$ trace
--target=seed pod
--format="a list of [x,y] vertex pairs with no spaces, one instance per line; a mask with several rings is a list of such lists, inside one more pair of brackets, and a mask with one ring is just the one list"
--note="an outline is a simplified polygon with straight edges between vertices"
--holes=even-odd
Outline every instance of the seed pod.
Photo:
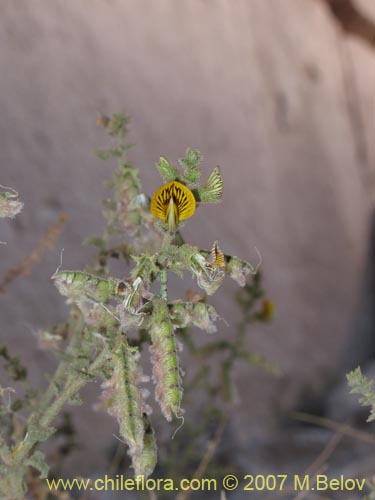
[[166,301],[155,298],[153,301],[153,313],[150,322],[150,331],[152,346],[150,346],[151,358],[153,365],[153,380],[156,384],[155,393],[155,397],[161,408],[163,414],[168,421],[171,421],[173,414],[178,417],[182,416],[181,402],[183,390],[182,389],[179,362],[175,335],[173,325],[169,317],[169,313]]
[[112,298],[116,297],[120,298],[125,292],[128,285],[123,281],[114,278],[104,279],[85,272],[77,271],[59,271],[52,276],[51,278],[55,280],[55,284],[61,294],[70,298],[74,302],[76,298],[82,297],[84,296],[97,302],[105,303]]
[[144,403],[144,394],[138,386],[140,382],[147,381],[147,378],[143,376],[138,365],[139,353],[138,348],[129,346],[125,339],[113,353],[113,373],[111,378],[102,384],[103,391],[101,399],[109,414],[117,419],[120,429],[120,434],[129,447],[129,454],[132,459],[132,463],[135,470],[139,470],[139,459],[144,451],[144,445],[145,431],[143,415],[151,412],[150,407]]
[[145,413],[143,416],[144,434],[143,447],[142,452],[138,455],[134,455],[133,459],[133,463],[134,473],[135,477],[140,476],[145,476],[145,479],[152,474],[156,465],[157,461],[157,447],[155,439],[154,431],[148,417]]
[[202,302],[193,303],[187,302],[177,302],[175,303],[169,304],[170,315],[173,325],[178,328],[184,328],[190,325],[194,325],[210,333],[214,333],[217,329],[214,323],[219,316],[213,306]]
[[68,297],[68,303],[72,303],[76,304],[82,313],[86,323],[98,329],[102,327],[109,328],[119,323],[113,307],[109,305],[105,305],[109,300],[114,299],[121,300],[128,292],[131,287],[126,281],[112,278],[104,279],[84,272],[76,271],[62,271],[54,274],[52,278],[61,294]]

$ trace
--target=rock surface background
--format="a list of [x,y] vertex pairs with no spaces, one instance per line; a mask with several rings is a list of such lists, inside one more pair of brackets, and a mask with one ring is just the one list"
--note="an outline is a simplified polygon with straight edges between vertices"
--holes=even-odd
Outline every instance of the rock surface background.
[[[82,239],[100,233],[103,227],[100,202],[108,193],[102,182],[111,176],[116,163],[98,161],[93,151],[108,145],[107,136],[95,124],[97,110],[106,113],[124,111],[132,117],[130,158],[140,169],[146,192],[152,193],[160,182],[154,165],[161,153],[174,162],[191,146],[204,154],[206,172],[220,163],[225,181],[222,205],[202,208],[183,230],[187,240],[206,248],[217,238],[224,251],[256,262],[255,246],[262,254],[265,286],[277,309],[273,324],[255,328],[250,335],[252,348],[278,363],[284,372],[279,379],[247,366],[237,368],[241,403],[234,417],[237,439],[249,443],[268,434],[278,410],[293,408],[307,385],[318,394],[332,372],[344,381],[343,356],[347,345],[354,346],[353,366],[361,361],[369,344],[354,327],[366,270],[374,180],[375,144],[375,50],[357,37],[343,34],[323,0],[195,0],[191,1],[101,0],[23,0],[0,3],[0,183],[17,189],[26,207],[16,219],[1,222],[1,270],[16,266],[33,249],[62,210],[69,218],[52,251],[48,251],[26,279],[17,279],[1,297],[2,336],[30,365],[35,383],[44,384],[44,371],[53,364],[48,355],[37,350],[31,331],[63,319],[67,308],[50,280],[64,247],[64,268],[81,269],[94,253],[91,248],[81,246]],[[82,474],[102,466],[101,452],[107,449],[115,426],[104,416],[81,407],[75,417],[83,441],[84,464],[78,451],[72,459]],[[233,327],[239,312],[232,298],[236,286],[227,283],[212,300],[217,309]],[[375,18],[375,2],[364,0],[356,3],[370,18]],[[223,335],[231,335],[231,328],[224,328]]]

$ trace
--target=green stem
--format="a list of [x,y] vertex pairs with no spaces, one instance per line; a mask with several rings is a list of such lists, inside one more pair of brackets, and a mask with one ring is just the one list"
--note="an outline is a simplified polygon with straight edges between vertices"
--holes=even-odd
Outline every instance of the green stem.
[[[38,406],[39,406],[39,413],[46,410],[51,400],[54,396],[60,381],[63,379],[67,369],[69,365],[69,361],[61,361],[52,379],[51,379],[48,387]],[[72,334],[70,341],[66,349],[66,354],[71,355],[78,344],[80,337],[80,328],[74,328]]]
[[163,253],[167,251],[171,244],[171,242],[174,236],[167,232],[164,235],[164,236],[161,248],[160,253]]
[[[63,389],[59,396],[57,396],[54,402],[43,412],[43,410],[35,414],[34,418],[37,425],[42,430],[48,427],[59,412],[65,403],[69,401],[73,396],[77,394],[80,390],[87,382],[87,378],[84,376],[80,377],[75,373],[69,376]],[[13,461],[12,465],[15,466],[22,464],[29,454],[31,450],[38,441],[29,434],[27,433],[23,442],[18,445],[12,455],[13,457]],[[107,359],[108,354],[106,349],[103,350],[87,370],[87,374],[94,374],[98,369],[102,367]]]
[[[161,270],[159,275],[160,277],[160,282],[161,296],[167,303],[168,299],[168,270],[166,267]],[[166,253],[169,247],[170,247],[173,236],[167,232],[164,235],[164,236],[160,252],[160,254]]]
[[161,270],[159,275],[160,277],[160,284],[161,296],[167,303],[168,299],[167,293],[168,291],[168,270],[165,268]]

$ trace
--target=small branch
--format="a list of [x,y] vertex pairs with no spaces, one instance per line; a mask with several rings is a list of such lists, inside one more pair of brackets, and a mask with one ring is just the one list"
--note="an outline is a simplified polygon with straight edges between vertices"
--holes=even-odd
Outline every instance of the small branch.
[[337,431],[331,438],[326,445],[322,451],[310,466],[306,470],[303,475],[315,475],[327,461],[333,453],[339,444],[342,439],[343,434]]
[[[325,470],[326,466],[325,465],[328,459],[333,453],[342,439],[343,435],[342,433],[335,433],[328,442],[322,451],[310,466],[303,473],[302,478],[308,475],[311,477],[315,477],[314,485],[316,480],[317,475],[321,473]],[[309,493],[309,491],[305,490],[307,491],[302,491],[296,496],[294,500],[304,500]]]
[[[61,361],[58,366],[55,373],[50,381],[47,389],[44,394],[40,402],[39,407],[39,411],[41,412],[46,410],[51,400],[55,394],[56,388],[60,380],[64,375],[64,374],[69,362],[67,361]],[[80,336],[80,328],[73,329],[70,341],[65,351],[67,355],[72,354],[77,346]]]
[[[75,372],[69,376],[61,393],[49,407],[44,412],[44,414],[35,414],[35,421],[38,422],[38,426],[42,429],[48,428],[51,423],[65,403],[69,401],[74,395],[78,393],[83,386],[87,383],[87,379],[84,377],[79,377]],[[31,438],[29,434],[26,434],[24,441],[22,441],[12,453],[13,461],[12,465],[16,466],[23,463],[34,446],[38,442]],[[104,364],[107,359],[108,354],[106,348],[104,348],[87,370],[87,374],[93,374]]]
[[[209,442],[205,453],[191,479],[201,479],[214,455],[221,440],[223,432],[227,423],[228,419],[227,415],[223,415],[214,435],[213,439]],[[177,496],[177,500],[188,500],[192,494],[192,490],[186,490]]]
[[[72,374],[62,393],[46,411],[44,415],[40,420],[41,427],[47,427],[51,423],[62,407],[69,399],[79,392],[79,391],[87,382],[86,378],[77,376],[77,374]],[[106,347],[103,350],[87,370],[87,374],[93,374],[104,364],[107,359],[108,353]]]
[[13,282],[16,277],[27,275],[32,264],[40,259],[43,253],[47,247],[50,247],[59,234],[66,220],[66,215],[62,213],[59,216],[57,220],[49,229],[46,234],[36,247],[31,254],[23,258],[21,264],[17,267],[8,270],[0,282],[0,293],[4,293],[7,286]]
[[[308,475],[312,478],[313,482],[311,485],[316,483],[316,475],[324,473],[327,468],[325,464],[328,459],[336,449],[343,436],[344,435],[340,433],[335,433],[332,437],[328,442],[324,448],[319,454],[312,464],[303,472],[301,476],[304,477]],[[288,495],[291,496],[295,491],[294,486],[289,486],[284,488],[282,492],[277,495],[278,498],[282,498]],[[304,500],[307,494],[310,494],[311,492],[307,491],[300,491],[294,498],[294,500]],[[275,497],[274,494],[271,496],[267,496],[264,500],[274,500]]]
[[354,429],[350,426],[346,424],[342,424],[338,422],[322,417],[316,416],[301,412],[291,412],[290,416],[295,419],[301,421],[314,424],[318,426],[324,427],[342,434],[352,438],[357,439],[366,443],[371,444],[375,444],[375,437],[368,433]]

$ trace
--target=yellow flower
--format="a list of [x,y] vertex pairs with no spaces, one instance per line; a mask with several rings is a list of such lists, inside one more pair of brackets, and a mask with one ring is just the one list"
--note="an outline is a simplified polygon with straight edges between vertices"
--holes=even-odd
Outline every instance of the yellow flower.
[[195,198],[191,190],[181,183],[175,180],[165,184],[158,189],[152,197],[150,209],[152,214],[156,217],[162,219],[168,226],[169,230],[171,233],[175,232],[180,221],[190,218],[194,214],[196,206]]

